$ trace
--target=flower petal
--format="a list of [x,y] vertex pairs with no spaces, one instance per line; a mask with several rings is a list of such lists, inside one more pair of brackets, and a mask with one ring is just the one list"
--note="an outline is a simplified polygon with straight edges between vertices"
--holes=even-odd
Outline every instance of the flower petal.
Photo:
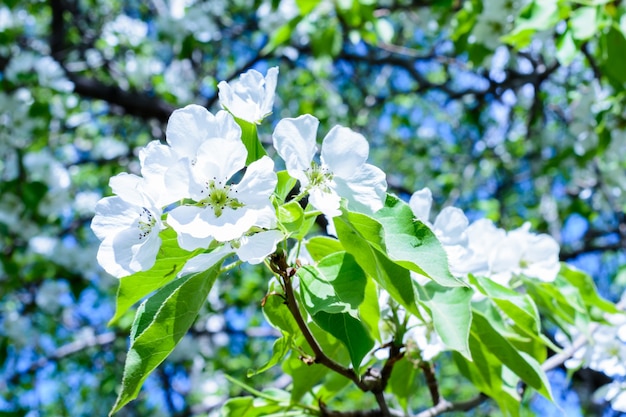
[[257,264],[263,262],[264,259],[275,251],[278,243],[284,238],[283,234],[277,230],[269,230],[249,236],[243,236],[240,240],[240,247],[236,249],[236,253],[242,261],[252,264]]
[[467,242],[467,236],[465,232],[469,224],[468,220],[464,213],[461,209],[454,207],[445,207],[437,216],[433,226],[440,241],[445,245],[465,245]]
[[131,226],[138,217],[140,208],[131,204],[117,196],[112,196],[101,199],[97,204],[95,210],[95,215],[92,220],[91,225],[92,230],[100,240],[111,238],[122,230]]
[[409,205],[414,214],[416,218],[424,223],[428,223],[429,221],[430,212],[432,205],[432,191],[428,188],[423,188],[413,193],[409,201]]
[[204,182],[204,179],[222,181],[226,181],[245,166],[247,151],[244,144],[240,141],[234,141],[223,139],[216,138],[205,141],[199,148],[197,155],[197,161],[192,170],[196,179]]
[[216,249],[209,253],[200,254],[190,259],[179,273],[178,277],[194,273],[205,271],[214,266],[219,261],[229,253],[229,248],[223,246]]
[[318,188],[314,188],[309,191],[309,201],[315,208],[319,210],[325,215],[330,218],[335,217],[341,215],[340,206],[341,197],[333,191],[327,193]]
[[336,126],[331,129],[323,140],[321,152],[321,160],[323,165],[327,165],[332,173],[337,176],[347,179],[354,175],[366,161],[369,153],[369,145],[364,136],[348,128],[340,126]]
[[279,121],[273,133],[273,144],[278,153],[285,162],[288,173],[294,178],[298,179],[306,185],[308,182],[303,172],[310,168],[312,161],[316,151],[316,134],[319,123],[318,119],[308,114],[293,118],[285,118]]
[[375,212],[383,207],[386,196],[387,185],[384,172],[375,166],[368,164],[363,164],[353,173],[349,179],[342,177],[334,177],[335,186],[333,187],[339,196],[346,198],[348,201],[348,209],[355,211],[361,211],[370,214]]
[[227,208],[226,206],[219,217],[215,217],[214,213],[209,209],[204,210],[199,217],[205,222],[205,226],[208,230],[210,235],[216,240],[220,242],[225,242],[237,239],[247,232],[255,223],[257,219],[256,211],[246,207],[235,209]]
[[209,136],[211,130],[210,126],[214,124],[215,118],[206,108],[193,104],[180,109],[175,110],[169,118],[166,130],[166,137],[167,141],[179,157],[187,157],[191,160],[195,160],[195,155],[198,148]]
[[240,182],[232,187],[232,192],[236,192],[236,198],[247,206],[252,208],[261,207],[265,207],[269,202],[270,197],[274,191],[277,183],[277,176],[274,170],[274,162],[267,156],[263,156],[262,158],[254,162],[249,165],[244,176]]
[[185,233],[197,238],[204,238],[210,236],[209,226],[200,217],[203,213],[210,210],[200,207],[183,205],[175,208],[168,213],[167,222],[177,233]]

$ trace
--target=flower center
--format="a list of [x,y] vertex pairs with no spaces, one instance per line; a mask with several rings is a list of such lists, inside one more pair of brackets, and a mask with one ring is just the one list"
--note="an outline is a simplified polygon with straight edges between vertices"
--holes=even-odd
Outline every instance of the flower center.
[[139,240],[146,238],[151,232],[157,222],[156,218],[153,215],[151,211],[144,207],[143,207],[138,221],[139,235]]
[[311,164],[311,168],[307,169],[305,173],[309,181],[309,188],[317,188],[327,193],[331,192],[329,185],[333,178],[333,174],[324,166],[320,166],[313,162]]
[[235,209],[243,207],[245,205],[237,200],[233,194],[237,194],[237,190],[232,190],[231,186],[215,178],[205,183],[205,189],[200,191],[203,194],[207,193],[207,197],[198,202],[206,207],[212,207],[216,217],[220,217],[222,214],[224,209],[227,208]]

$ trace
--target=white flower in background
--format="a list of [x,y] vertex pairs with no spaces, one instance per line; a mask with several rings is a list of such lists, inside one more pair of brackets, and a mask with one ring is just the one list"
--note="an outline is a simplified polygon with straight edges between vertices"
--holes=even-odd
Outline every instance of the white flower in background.
[[432,203],[432,191],[426,187],[412,194],[409,201],[409,205],[417,219],[421,221],[429,227],[437,237],[447,254],[450,271],[457,276],[465,276],[474,270],[468,268],[468,260],[471,256],[471,252],[468,248],[468,239],[466,231],[468,227],[469,222],[463,211],[455,207],[446,207],[436,216],[434,224],[430,223],[429,219]]
[[129,44],[133,46],[139,45],[148,34],[148,24],[142,20],[132,18],[124,14],[116,16],[115,20],[106,23],[102,30],[102,39],[111,46],[115,46],[119,44]]
[[96,206],[96,213],[91,224],[92,229],[101,242],[97,256],[98,263],[110,274],[118,278],[149,269],[154,265],[157,253],[161,245],[159,233],[164,227],[161,220],[162,208],[155,203],[156,197],[163,191],[154,188],[146,178],[124,173],[112,177],[109,184],[116,196],[103,198]]
[[[233,177],[244,168],[247,155],[247,150],[241,141],[214,138],[206,141],[198,149],[196,162],[189,167],[190,179],[188,197],[196,202],[191,205],[183,205],[175,208],[168,214],[167,223],[178,232],[179,239],[205,239],[207,244],[214,239],[220,242],[230,241],[240,238],[253,226],[272,228],[275,222],[275,216],[270,199],[277,183],[277,178],[272,160],[268,157],[264,157],[250,164],[239,183],[233,183]],[[187,175],[184,171],[179,175]]]
[[521,274],[547,282],[554,281],[560,269],[559,256],[559,245],[552,237],[546,234],[536,234],[530,232],[530,223],[525,223],[523,226],[507,233],[506,237],[500,241],[491,254],[489,260],[489,266],[492,279],[502,284],[506,285],[513,275]]
[[336,126],[331,129],[323,140],[321,152],[321,164],[317,165],[313,160],[316,150],[316,134],[319,120],[310,115],[304,115],[297,118],[285,118],[278,123],[273,134],[273,143],[278,153],[284,159],[288,174],[300,181],[302,191],[309,193],[309,202],[325,215],[332,218],[341,214],[340,201],[342,197],[347,199],[351,210],[360,210],[371,213],[383,208],[387,186],[384,172],[375,166],[365,163],[369,153],[368,141],[360,134],[344,127]]
[[64,297],[68,296],[69,290],[68,284],[64,281],[59,281],[45,280],[38,290],[35,299],[36,304],[45,312],[51,314],[56,314],[64,304]]
[[252,69],[240,75],[239,79],[231,82],[222,81],[218,84],[219,94],[219,99],[222,106],[236,117],[249,122],[258,124],[268,115],[272,112],[275,95],[275,91],[277,83],[278,67],[272,67],[267,72],[265,77],[257,71]]
[[31,181],[38,181],[47,185],[48,189],[38,206],[38,212],[43,215],[50,216],[60,215],[71,203],[69,193],[69,189],[71,181],[67,170],[48,150],[43,150],[38,152],[31,152],[25,155],[23,162]]
[[[598,329],[593,332],[593,339],[588,343],[576,351],[572,357],[565,362],[566,368],[575,369],[584,366],[603,373],[611,377],[626,376],[626,314],[616,314],[607,316],[606,318],[610,325],[600,325]],[[567,347],[571,345],[570,341],[562,332],[558,332],[554,335],[556,340],[562,347]],[[577,330],[572,330],[572,339],[576,339],[579,333]]]
[[428,220],[432,203],[432,193],[427,187],[414,193],[409,200],[409,204],[415,216],[431,228],[446,251],[451,272],[458,276],[465,276],[470,273],[491,278],[502,285],[506,285],[514,275],[524,275],[546,281],[554,281],[560,269],[558,243],[549,235],[531,233],[529,223],[508,233],[496,227],[490,220],[482,219],[470,224],[466,216],[460,209],[453,207],[446,207],[437,216],[433,225]]
[[626,413],[626,381],[613,381],[606,386],[604,393],[604,400],[609,401],[613,410],[621,412]]

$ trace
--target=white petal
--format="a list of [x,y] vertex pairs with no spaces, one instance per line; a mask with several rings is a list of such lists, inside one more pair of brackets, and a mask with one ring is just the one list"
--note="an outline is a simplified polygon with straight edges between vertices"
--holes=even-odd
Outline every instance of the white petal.
[[222,246],[209,253],[201,254],[194,257],[190,259],[179,273],[178,276],[183,276],[188,274],[200,272],[205,271],[217,264],[218,260],[219,261],[228,254],[230,249]]
[[469,224],[469,222],[463,211],[455,207],[445,207],[437,216],[433,226],[441,243],[445,245],[465,245],[467,242],[467,237],[465,232]]
[[264,207],[269,203],[269,199],[275,189],[277,182],[277,176],[274,170],[274,162],[267,156],[263,156],[262,158],[254,162],[249,165],[244,176],[240,182],[232,187],[232,191],[237,193],[232,195],[247,206],[253,208],[260,207]]
[[490,270],[494,273],[501,273],[512,274],[518,272],[522,253],[520,250],[518,241],[514,237],[508,236],[499,242],[498,247],[494,249],[490,256],[489,263]]
[[281,241],[284,237],[280,231],[276,230],[271,230],[269,231],[262,232],[249,236],[243,236],[240,240],[240,247],[236,251],[237,254],[242,261],[252,264],[262,263],[265,258],[276,250],[277,243]]
[[309,201],[315,208],[319,210],[325,215],[330,218],[335,217],[341,215],[340,207],[340,203],[341,199],[335,192],[328,193],[324,192],[318,188],[314,188],[309,191]]
[[95,215],[91,223],[91,228],[100,240],[111,238],[122,230],[131,226],[139,216],[140,212],[140,208],[129,203],[116,196],[102,198],[97,204],[95,210]]
[[129,275],[136,272],[149,270],[154,264],[162,241],[155,230],[142,239],[138,239],[139,231],[135,226],[122,231],[112,238],[105,239],[100,246],[97,257],[99,263],[108,273],[119,278]]
[[428,188],[424,188],[413,193],[409,201],[409,205],[414,214],[416,218],[424,223],[428,223],[429,221],[430,212],[432,205],[432,191]]
[[235,141],[241,141],[242,135],[241,127],[236,122],[232,115],[228,112],[220,109],[215,116],[215,120],[211,127],[210,131],[206,134],[211,138],[220,138]]
[[110,178],[109,184],[114,194],[115,194],[124,200],[136,206],[143,206],[147,205],[147,197],[144,192],[144,178],[138,176],[133,174],[121,173]]
[[340,126],[336,126],[331,129],[323,140],[321,152],[321,158],[322,164],[328,166],[330,170],[334,175],[348,179],[358,171],[365,162],[368,156],[369,150],[369,145],[364,136],[348,128]]
[[316,134],[319,123],[318,119],[308,114],[295,118],[286,118],[279,121],[273,133],[273,144],[278,153],[285,162],[288,173],[294,178],[305,181],[306,179],[303,172],[310,168],[314,156],[316,151]]
[[215,138],[208,140],[202,144],[198,150],[196,164],[192,169],[196,178],[201,178],[211,180],[224,181],[229,179],[236,173],[244,167],[247,155],[247,151],[244,144],[240,141],[235,141]]
[[200,217],[205,222],[210,234],[216,240],[220,242],[225,242],[238,239],[245,233],[255,224],[257,218],[256,211],[245,207],[236,209],[237,210],[226,207],[218,218],[214,214],[210,209],[204,210]]
[[275,209],[273,205],[270,203],[265,206],[259,209],[255,209],[256,215],[256,220],[254,225],[262,228],[269,229],[276,227],[277,222]]
[[168,168],[179,159],[170,146],[164,145],[157,140],[153,140],[139,151],[139,158],[141,166],[141,172],[143,177],[151,177],[149,176],[163,177]]
[[203,213],[210,210],[200,207],[183,205],[175,208],[168,213],[167,222],[177,233],[185,233],[197,238],[205,238],[210,236],[209,228],[205,221],[200,218]]
[[196,151],[203,142],[210,137],[211,126],[215,123],[215,118],[208,110],[201,106],[192,104],[180,109],[175,110],[169,118],[166,130],[166,137],[167,141],[179,157],[187,157],[192,161],[195,157]]
[[199,238],[186,233],[181,232],[177,234],[177,240],[179,247],[190,252],[202,248],[207,249],[213,240],[210,236]]
[[203,197],[200,191],[204,190],[204,186],[195,184],[193,181],[193,174],[191,170],[190,160],[187,158],[183,158],[170,166],[164,176],[164,186],[172,202],[186,198],[192,198],[196,200],[202,199]]
[[223,81],[218,84],[220,104],[235,116],[251,123],[259,123],[267,114],[271,113],[274,99],[278,71],[277,67],[270,69],[265,77],[257,71],[252,69],[240,75],[239,79],[233,81],[229,83]]
[[354,211],[360,211],[369,214],[376,212],[383,207],[386,196],[387,183],[384,172],[375,166],[368,164],[364,164],[356,170],[349,179],[338,177],[334,178],[335,187],[333,187],[338,195],[348,200],[348,209]]

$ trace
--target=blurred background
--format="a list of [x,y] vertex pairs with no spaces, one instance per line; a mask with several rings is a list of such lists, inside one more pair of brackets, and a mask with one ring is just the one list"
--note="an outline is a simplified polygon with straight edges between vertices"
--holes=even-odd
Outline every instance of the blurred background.
[[[3,0],[0,4],[0,416],[106,416],[115,399],[122,372],[132,312],[113,328],[106,325],[113,314],[117,280],[104,273],[95,261],[98,242],[89,227],[96,201],[111,193],[107,179],[120,172],[138,172],[137,149],[155,139],[163,140],[168,117],[174,109],[193,103],[218,111],[217,84],[253,68],[264,74],[271,65],[280,67],[274,113],[258,130],[262,141],[271,144],[272,122],[310,112],[321,120],[320,138],[336,123],[362,132],[371,144],[370,161],[386,171],[391,192],[405,198],[426,185],[433,190],[436,211],[450,204],[464,209],[471,221],[485,216],[508,230],[529,221],[534,230],[551,234],[562,246],[561,259],[592,274],[602,295],[615,302],[626,287],[626,116],[624,112],[626,73],[626,8],[620,1],[596,0],[393,1],[349,0],[157,0],[143,1],[47,0]],[[173,354],[147,381],[140,397],[123,409],[118,416],[214,416],[227,397],[243,392],[224,378],[226,373],[257,387],[284,386],[290,382],[277,369],[248,380],[245,373],[267,361],[275,334],[257,312],[269,279],[268,273],[250,268],[235,270],[218,282],[195,325]],[[590,393],[608,380],[597,373],[577,372],[570,381],[559,369],[550,375],[563,410],[537,400],[537,415],[618,415]],[[472,415],[498,415],[487,403],[473,411]],[[442,389],[455,390],[457,377],[450,375]]]

